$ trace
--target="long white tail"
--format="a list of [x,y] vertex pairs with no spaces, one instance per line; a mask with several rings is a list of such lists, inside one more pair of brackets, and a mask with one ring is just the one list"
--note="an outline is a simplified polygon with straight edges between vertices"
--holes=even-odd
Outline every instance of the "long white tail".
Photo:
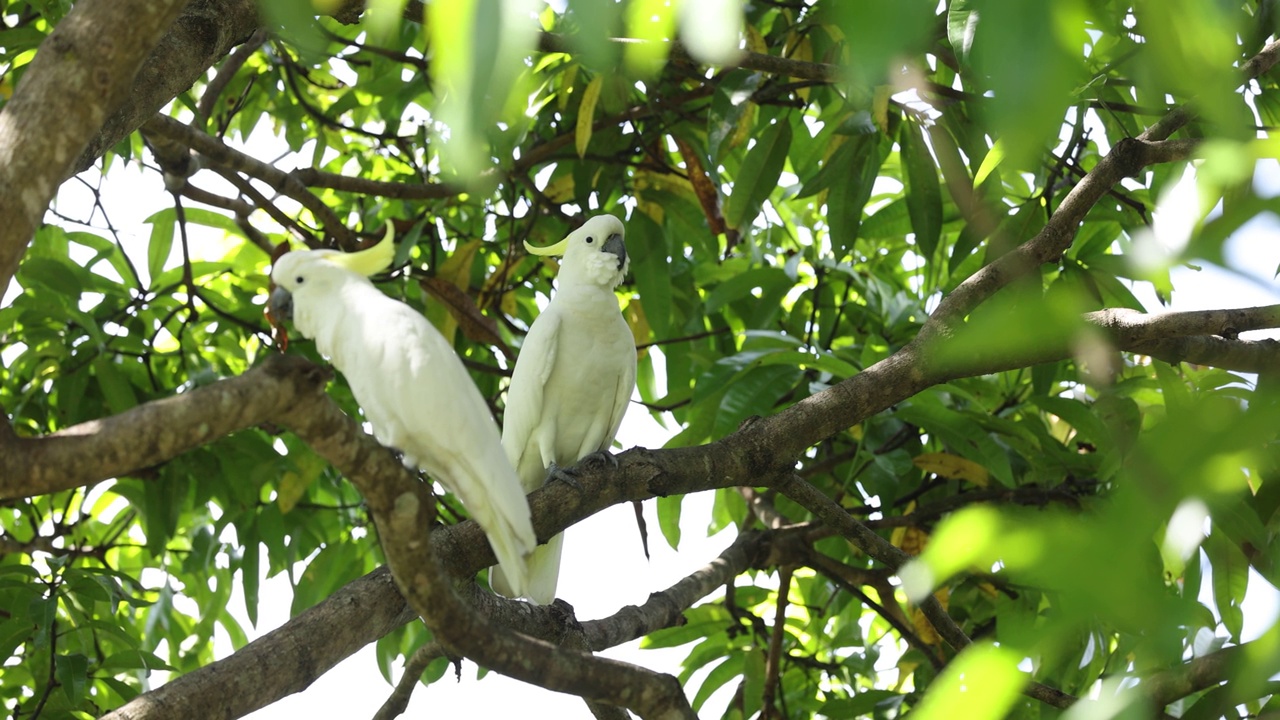
[[525,597],[540,605],[550,604],[555,598],[562,552],[564,535],[562,533],[553,537],[544,545],[538,547],[529,555],[523,593],[515,587],[514,579],[505,566],[490,568],[490,584],[495,592],[508,597]]

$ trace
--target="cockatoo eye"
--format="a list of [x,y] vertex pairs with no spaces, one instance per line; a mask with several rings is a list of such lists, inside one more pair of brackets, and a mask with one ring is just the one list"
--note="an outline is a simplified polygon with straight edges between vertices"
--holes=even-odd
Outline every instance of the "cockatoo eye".
[[591,244],[594,242],[594,238],[590,236],[588,236],[585,240],[586,244]]
[[303,284],[304,282],[304,277],[300,276],[296,276],[295,280],[297,284]]

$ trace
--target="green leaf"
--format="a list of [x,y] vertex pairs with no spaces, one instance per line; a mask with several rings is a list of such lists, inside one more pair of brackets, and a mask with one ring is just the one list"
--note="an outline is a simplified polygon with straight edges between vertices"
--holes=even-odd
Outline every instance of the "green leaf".
[[776,188],[786,159],[792,136],[791,124],[784,119],[769,126],[761,133],[754,146],[749,149],[735,178],[733,190],[726,205],[724,216],[726,224],[731,228],[740,229],[754,221],[763,203]]
[[847,154],[847,165],[843,167],[833,167],[839,178],[833,181],[827,199],[831,241],[837,252],[837,258],[843,258],[851,252],[857,239],[862,221],[863,210],[869,199],[883,158],[879,149],[880,133],[872,133],[852,137],[845,144],[853,146]]
[[627,241],[628,253],[631,258],[631,273],[642,300],[646,318],[656,337],[661,338],[669,337],[671,332],[672,300],[671,270],[666,235],[645,213],[633,213],[628,223]]
[[970,0],[952,0],[948,5],[947,16],[947,38],[955,54],[962,60],[967,60],[973,45],[975,36],[979,21],[979,12],[972,8]]
[[167,209],[151,216],[147,221],[152,227],[147,253],[148,261],[148,273],[152,281],[152,288],[157,287],[157,280],[162,274],[172,250],[175,233],[175,215],[173,209]]
[[673,495],[675,496],[657,497],[656,504],[660,530],[662,534],[672,549],[678,549],[681,535],[680,525],[681,509],[683,495]]
[[67,699],[72,705],[76,705],[83,699],[88,680],[88,658],[80,653],[67,655],[59,655],[55,657],[55,675]]
[[912,717],[916,720],[932,720],[944,718],[965,718],[969,720],[996,720],[1006,717],[1028,679],[1018,668],[1022,656],[1012,650],[986,643],[973,643],[950,662],[927,691],[924,698],[913,710]]
[[1233,544],[1221,530],[1215,528],[1207,537],[1203,547],[1206,552],[1211,570],[1214,602],[1223,625],[1234,641],[1240,643],[1243,623],[1242,604],[1248,587],[1249,565],[1241,550]]
[[908,121],[901,123],[899,137],[905,181],[906,201],[917,243],[924,258],[932,259],[940,238],[942,223],[942,198],[938,172],[918,124]]
[[22,263],[19,275],[19,281],[26,285],[34,283],[74,300],[80,296],[82,288],[75,272],[61,259],[42,256],[31,256]]

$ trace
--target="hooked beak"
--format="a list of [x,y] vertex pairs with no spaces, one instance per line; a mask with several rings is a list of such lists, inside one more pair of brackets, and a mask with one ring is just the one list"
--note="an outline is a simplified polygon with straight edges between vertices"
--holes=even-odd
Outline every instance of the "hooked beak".
[[273,334],[277,334],[279,338],[279,346],[281,353],[288,349],[288,335],[283,323],[291,320],[293,316],[293,302],[292,295],[285,288],[278,286],[273,286],[270,293],[265,312],[267,319],[273,330]]
[[268,315],[274,322],[279,323],[292,320],[293,312],[293,298],[289,291],[282,287],[277,286],[270,292],[267,308]]
[[622,235],[615,232],[609,236],[602,247],[603,251],[611,253],[617,256],[617,269],[621,270],[625,267],[627,260],[627,254]]

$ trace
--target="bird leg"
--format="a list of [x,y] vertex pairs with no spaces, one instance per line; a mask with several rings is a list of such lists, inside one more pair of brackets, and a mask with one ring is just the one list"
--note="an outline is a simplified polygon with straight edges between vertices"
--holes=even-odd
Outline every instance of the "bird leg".
[[553,462],[547,469],[547,476],[544,484],[549,483],[554,480],[558,480],[572,487],[580,492],[582,491],[582,484],[576,479],[577,472],[572,468],[562,468]]
[[[580,491],[583,489],[576,476],[580,473],[574,467],[562,468],[553,462],[547,469],[547,477],[545,482],[556,480],[563,482]],[[607,463],[616,469],[619,465],[617,458],[604,449],[587,455],[580,459],[578,464],[585,462]]]

